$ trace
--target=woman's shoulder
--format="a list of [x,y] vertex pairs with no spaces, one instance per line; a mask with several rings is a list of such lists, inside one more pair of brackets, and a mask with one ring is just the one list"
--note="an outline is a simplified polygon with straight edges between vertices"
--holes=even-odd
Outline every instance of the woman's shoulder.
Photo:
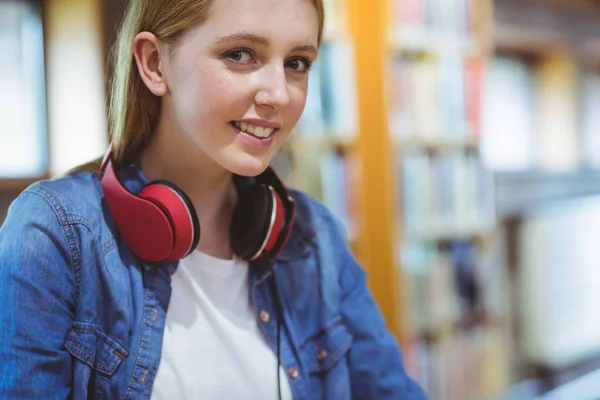
[[[39,263],[52,264],[44,268],[52,274],[58,275],[70,269],[74,274],[84,255],[91,254],[90,250],[96,247],[102,228],[97,224],[101,201],[99,192],[99,183],[92,173],[78,173],[69,176],[39,181],[24,189],[10,205],[5,219],[0,228],[0,269],[3,273],[0,279],[6,279],[10,276],[21,276],[29,274],[32,270],[39,269]],[[64,282],[71,282],[66,277]],[[60,266],[71,266],[64,269]]]
[[44,224],[50,224],[58,222],[59,226],[77,223],[83,224],[89,227],[96,223],[101,213],[101,204],[102,194],[98,175],[91,172],[80,172],[72,175],[37,181],[24,189],[10,205],[8,209],[7,222],[12,218],[17,218],[21,221],[21,225],[27,225],[28,221]]

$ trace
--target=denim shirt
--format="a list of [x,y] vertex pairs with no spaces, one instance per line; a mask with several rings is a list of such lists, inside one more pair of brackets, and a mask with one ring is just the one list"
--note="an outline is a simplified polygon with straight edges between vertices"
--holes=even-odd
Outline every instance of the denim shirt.
[[[177,262],[148,264],[136,257],[122,241],[103,197],[98,173],[80,172],[70,176],[37,182],[26,189],[11,205],[5,222],[0,229],[0,399],[149,399],[159,364],[167,311],[171,292],[170,278],[177,267]],[[385,322],[366,284],[366,275],[348,249],[341,226],[322,204],[297,191],[290,191],[297,203],[297,218],[288,242],[273,267],[282,308],[281,361],[296,400],[335,399],[425,399],[425,394],[406,373],[400,350],[394,338],[386,329]],[[265,261],[250,262],[250,289],[256,309],[256,320],[268,343],[275,352],[277,324],[271,270]],[[137,163],[120,169],[119,176],[129,190],[137,194],[147,182]],[[272,318],[258,318],[264,310]]]

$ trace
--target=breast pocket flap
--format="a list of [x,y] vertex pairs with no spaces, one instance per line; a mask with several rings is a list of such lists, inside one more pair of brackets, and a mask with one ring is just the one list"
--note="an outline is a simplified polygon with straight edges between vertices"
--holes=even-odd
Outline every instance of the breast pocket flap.
[[329,371],[348,351],[352,343],[353,337],[341,320],[340,320],[310,338],[305,344],[305,350],[308,354],[309,358],[309,372],[314,373],[314,372]]
[[65,345],[68,351],[75,357],[101,373],[110,376],[112,376],[123,360],[128,356],[128,352],[118,343],[102,331],[90,324],[80,323],[75,323],[69,334]]

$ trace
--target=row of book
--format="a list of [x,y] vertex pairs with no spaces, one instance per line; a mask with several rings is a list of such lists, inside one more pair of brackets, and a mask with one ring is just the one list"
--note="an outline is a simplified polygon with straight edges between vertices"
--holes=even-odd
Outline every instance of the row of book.
[[508,379],[509,332],[504,322],[507,318],[505,306],[506,284],[496,261],[488,258],[489,252],[480,248],[471,240],[456,240],[443,244],[412,242],[405,243],[402,248],[403,301],[406,305],[405,323],[410,338],[409,342],[407,362],[409,370],[428,392],[432,399],[488,399],[506,387]]
[[[484,235],[492,229],[495,223],[494,196],[494,184],[490,172],[481,165],[477,153],[470,150],[460,151],[444,151],[432,154],[428,150],[413,149],[401,153],[395,158],[397,165],[398,212],[401,216],[402,230],[400,236],[409,240],[421,240],[435,242],[446,239],[467,238]],[[346,226],[351,237],[355,231],[357,187],[360,171],[354,154],[343,149],[322,147],[318,142],[297,141],[275,157],[273,165],[290,185],[301,188],[313,196],[323,201]]]
[[342,151],[331,151],[323,154],[320,161],[321,173],[322,201],[342,222],[346,228],[347,234],[350,239],[354,238],[357,232],[356,219],[356,208],[354,202],[357,196],[357,186],[359,170],[356,159]]
[[356,88],[356,79],[354,50],[352,42],[349,38],[339,36],[326,41],[322,45],[318,59],[314,62],[310,72],[309,79],[308,95],[304,111],[296,127],[297,134],[310,139],[320,139],[324,138],[344,142],[351,142],[357,134],[358,128],[358,104]]
[[488,253],[479,248],[474,241],[467,239],[460,240],[456,239],[441,243],[429,243],[417,241],[408,241],[402,244],[400,251],[403,281],[403,292],[407,305],[406,324],[411,335],[419,337],[435,337],[446,330],[479,323],[484,317],[489,320],[500,320],[504,318],[506,311],[503,305],[505,279],[492,260],[486,258]]
[[481,154],[483,162],[492,169],[500,171],[518,171],[536,169],[551,171],[572,171],[584,168],[600,168],[600,136],[597,128],[600,123],[600,70],[578,68],[573,61],[564,55],[544,57],[535,64],[514,56],[497,56],[490,60],[486,69],[483,87],[481,118]]
[[460,54],[452,54],[414,58],[408,55],[397,54],[390,61],[388,69],[389,83],[387,87],[389,108],[389,130],[394,139],[404,141],[470,143],[477,143],[480,127],[480,109],[482,90],[482,82],[485,65],[482,58],[475,56],[466,57]]
[[418,44],[422,43],[429,47],[433,43],[450,39],[467,40],[472,37],[476,29],[478,11],[475,6],[482,0],[390,0],[394,21],[393,26],[397,27],[393,35],[403,46],[409,46],[414,43]]
[[[450,151],[433,154],[425,150],[414,149],[400,154],[396,159],[399,170],[397,187],[399,203],[398,211],[402,216],[403,230],[400,236],[412,240],[437,241],[450,238],[470,238],[485,234],[494,227],[495,220],[493,180],[489,171],[482,166],[476,153],[471,151],[459,152]],[[293,186],[302,188],[313,196],[323,201],[346,226],[351,237],[355,230],[356,197],[357,181],[360,177],[357,161],[351,152],[323,147],[314,142],[297,142],[292,145],[287,156],[283,152],[275,158],[275,163],[283,176],[289,177],[288,182]]]
[[489,171],[482,167],[477,154],[469,152],[465,154],[453,152],[434,154],[421,150],[411,150],[398,159],[398,167],[401,172],[402,184],[398,186],[400,203],[399,208],[404,216],[404,229],[409,237],[448,236],[467,236],[484,233],[487,228],[492,226],[495,221],[493,180]]
[[509,351],[509,342],[503,329],[492,326],[488,327],[482,326],[450,334],[442,340],[432,341],[425,339],[417,339],[411,342],[407,350],[407,368],[409,372],[421,385],[431,399],[440,400],[493,400],[500,398],[512,378],[507,355]]
[[359,176],[358,160],[351,154],[340,148],[329,148],[316,141],[305,141],[300,139],[290,141],[273,159],[271,165],[285,183],[291,187],[299,188],[309,195],[323,202],[335,216],[345,226],[349,240],[356,236],[356,209],[355,200],[357,196],[357,180]]
[[600,167],[600,135],[596,132],[600,120],[600,71],[591,69],[576,71],[568,59],[557,57],[534,65],[517,57],[497,56],[486,61],[476,56],[444,55],[413,58],[409,55],[398,54],[389,62],[388,77],[389,131],[393,138],[401,143],[410,143],[439,145],[454,144],[479,147],[482,163],[493,170],[512,171],[536,169],[557,170],[569,170]]
[[358,102],[356,88],[355,55],[351,38],[345,34],[345,2],[338,0],[327,0],[325,4],[328,21],[326,38],[321,47],[318,59],[314,62],[309,75],[308,95],[304,111],[295,128],[295,138],[288,149],[292,159],[289,182],[293,186],[301,188],[314,197],[322,201],[344,225],[351,240],[356,234],[355,211],[353,203],[358,175],[356,160],[342,149],[351,146],[358,133]]
[[464,243],[452,243],[448,249],[442,250],[432,245],[410,245],[404,247],[403,264],[404,294],[408,304],[406,318],[408,329],[415,337],[435,337],[448,328],[453,328],[477,313],[479,306],[479,286],[475,272],[473,249],[468,241]]

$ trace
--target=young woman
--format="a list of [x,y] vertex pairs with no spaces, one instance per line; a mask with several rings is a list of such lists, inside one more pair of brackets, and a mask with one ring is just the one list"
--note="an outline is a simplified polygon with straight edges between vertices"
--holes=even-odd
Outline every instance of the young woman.
[[405,372],[400,352],[368,290],[365,274],[349,252],[340,225],[323,206],[299,192],[286,190],[267,165],[302,114],[307,92],[308,70],[317,56],[323,29],[323,0],[131,0],[118,42],[110,111],[112,145],[100,168],[34,184],[16,198],[0,231],[0,398],[5,399],[276,399],[423,399],[424,394]]

